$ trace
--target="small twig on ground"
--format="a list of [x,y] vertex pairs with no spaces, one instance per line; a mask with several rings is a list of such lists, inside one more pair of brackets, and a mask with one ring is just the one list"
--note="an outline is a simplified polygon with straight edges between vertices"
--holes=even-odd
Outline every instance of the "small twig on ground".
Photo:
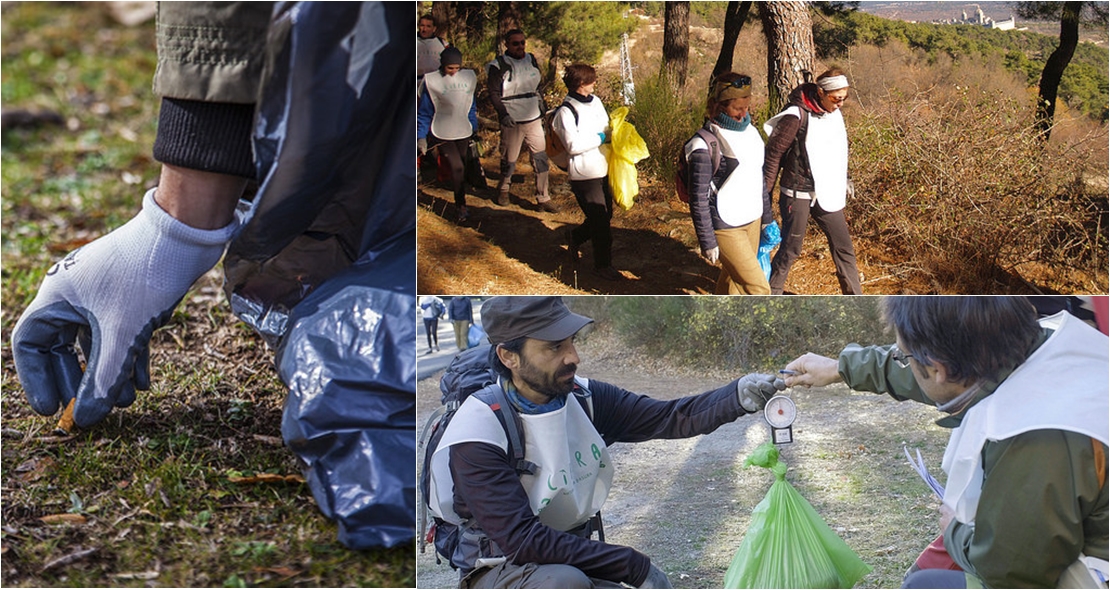
[[50,570],[69,565],[82,560],[96,553],[100,549],[96,548],[79,550],[51,561],[46,564],[41,568],[40,573],[44,573]]

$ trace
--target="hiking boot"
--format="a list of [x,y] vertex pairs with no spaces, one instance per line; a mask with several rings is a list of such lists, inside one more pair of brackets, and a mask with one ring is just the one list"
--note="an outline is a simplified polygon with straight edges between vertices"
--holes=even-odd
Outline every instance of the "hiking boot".
[[497,200],[497,204],[501,206],[507,206],[510,204],[510,200],[509,191],[500,191]]
[[458,210],[457,218],[457,222],[461,224],[465,222],[469,218],[469,214],[467,206],[460,206]]
[[599,277],[605,280],[614,281],[622,280],[624,277],[614,267],[610,266],[609,267],[597,268],[594,269],[594,273]]
[[538,203],[540,210],[550,213],[558,213],[559,209],[552,200],[542,202]]

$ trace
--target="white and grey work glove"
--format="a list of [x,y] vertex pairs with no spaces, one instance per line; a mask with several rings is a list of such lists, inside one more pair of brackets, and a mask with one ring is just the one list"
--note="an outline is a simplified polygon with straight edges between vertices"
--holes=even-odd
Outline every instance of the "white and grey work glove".
[[652,563],[648,575],[644,582],[638,587],[642,589],[668,589],[673,588],[666,574]]
[[[39,414],[50,415],[76,397],[73,419],[78,426],[88,427],[102,420],[114,407],[126,407],[135,400],[135,391],[150,388],[149,343],[153,330],[164,325],[193,282],[218,262],[239,222],[235,221],[218,230],[200,230],[184,224],[165,212],[154,200],[155,188],[144,196],[142,211],[121,227],[67,255],[48,270],[38,293],[18,321],[12,335],[12,349],[17,372],[31,407]],[[74,344],[79,343],[87,363],[83,372]]]
[[506,115],[500,117],[499,121],[501,128],[512,128],[516,126],[516,123],[511,116],[506,114]]
[[772,375],[762,374],[748,374],[741,378],[737,383],[739,402],[744,409],[750,413],[756,413],[763,409],[767,401],[779,391],[785,390],[786,386],[783,380]]
[[715,247],[710,249],[704,250],[702,252],[703,257],[711,264],[716,264],[719,258],[719,247]]
[[419,138],[417,141],[418,154],[423,155],[427,153],[428,147],[428,143],[426,138]]

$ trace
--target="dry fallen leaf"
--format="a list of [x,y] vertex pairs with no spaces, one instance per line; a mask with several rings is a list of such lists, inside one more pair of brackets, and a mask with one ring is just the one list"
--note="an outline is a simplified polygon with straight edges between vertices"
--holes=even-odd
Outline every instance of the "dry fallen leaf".
[[228,480],[233,483],[249,484],[264,483],[304,483],[305,479],[300,475],[284,475],[263,473],[252,476],[229,476]]
[[73,416],[73,412],[76,398],[72,398],[63,411],[54,431],[55,435],[65,436],[74,432],[75,428],[75,424]]
[[79,525],[87,523],[87,518],[83,515],[71,513],[63,513],[59,514],[45,515],[38,519],[47,524],[70,524]]
[[300,575],[303,571],[284,566],[275,566],[266,568],[256,567],[254,571],[272,573],[287,579]]

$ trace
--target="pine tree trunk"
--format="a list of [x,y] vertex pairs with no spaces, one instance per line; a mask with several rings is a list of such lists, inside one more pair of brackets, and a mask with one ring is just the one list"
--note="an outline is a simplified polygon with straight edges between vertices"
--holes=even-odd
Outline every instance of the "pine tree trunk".
[[[501,48],[504,36],[508,31],[521,28],[521,16],[516,1],[498,1],[498,47]],[[501,52],[500,48],[497,53]]]
[[1059,86],[1063,73],[1073,56],[1078,42],[1078,28],[1082,2],[1071,1],[1063,3],[1059,46],[1049,57],[1043,70],[1039,85],[1039,99],[1036,111],[1036,123],[1043,140],[1049,139],[1054,120],[1055,108]]
[[456,18],[463,21],[465,27],[463,34],[468,41],[473,43],[482,38],[482,16],[483,2],[477,1],[456,2]]
[[443,0],[434,0],[432,3],[431,13],[437,25],[437,36],[446,37],[450,42],[453,33],[450,29],[451,18],[450,17],[450,2]]
[[690,2],[665,2],[664,25],[663,60],[661,74],[676,90],[684,86],[687,74],[689,47],[689,20]]
[[784,107],[791,91],[805,80],[804,72],[812,72],[814,61],[814,44],[808,3],[788,1],[758,2],[759,13],[768,45],[768,88],[770,113],[776,113]]
[[745,2],[729,1],[727,6],[724,24],[722,46],[711,76],[713,80],[719,75],[732,70],[734,53],[737,41],[746,17],[750,10],[752,3],[750,0]]

